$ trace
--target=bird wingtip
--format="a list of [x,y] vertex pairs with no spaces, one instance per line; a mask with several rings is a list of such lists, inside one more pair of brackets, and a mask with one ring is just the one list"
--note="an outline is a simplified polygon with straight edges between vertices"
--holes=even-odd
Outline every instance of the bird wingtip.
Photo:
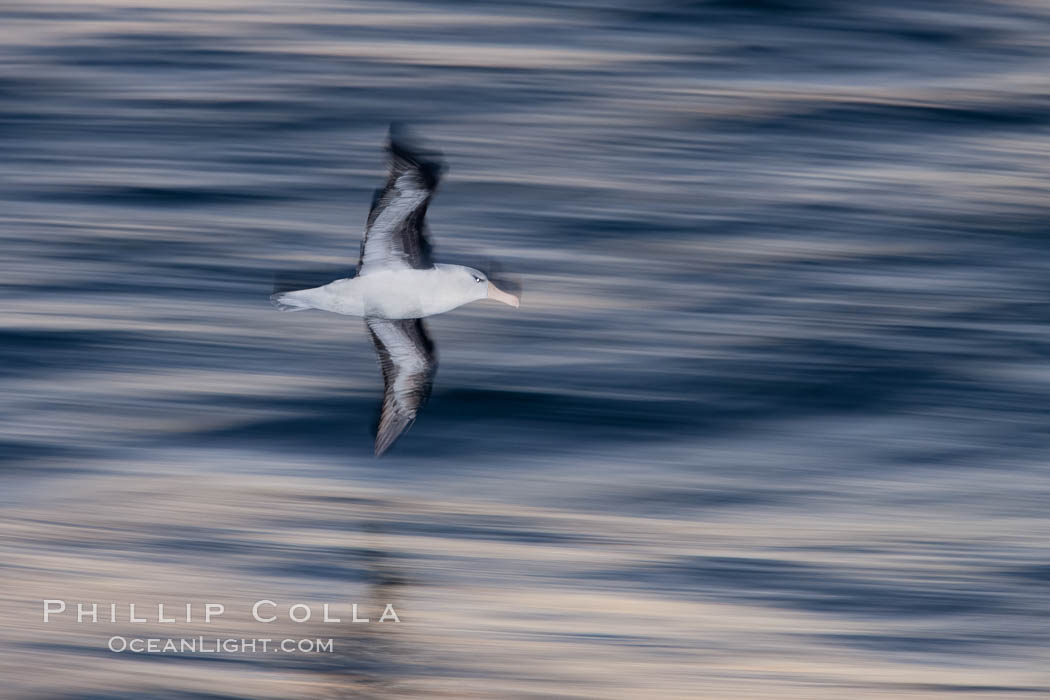
[[383,417],[377,429],[374,447],[374,453],[375,457],[380,457],[385,454],[402,435],[411,427],[414,422],[414,414],[413,416]]
[[448,166],[442,152],[424,147],[416,133],[401,122],[391,122],[388,133],[387,149],[395,160],[402,159],[416,165],[431,182],[431,185],[436,185],[441,176],[448,172]]

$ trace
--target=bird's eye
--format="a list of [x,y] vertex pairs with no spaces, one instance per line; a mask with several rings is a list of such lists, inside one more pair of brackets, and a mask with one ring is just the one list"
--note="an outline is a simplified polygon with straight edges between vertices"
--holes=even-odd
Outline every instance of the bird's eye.
[[477,276],[472,275],[476,283],[480,283],[484,280],[483,279]]

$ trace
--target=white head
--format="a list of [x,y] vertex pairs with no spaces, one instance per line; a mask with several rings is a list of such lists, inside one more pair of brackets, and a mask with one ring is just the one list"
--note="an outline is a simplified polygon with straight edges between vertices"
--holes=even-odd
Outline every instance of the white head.
[[446,277],[449,285],[455,289],[455,293],[460,294],[467,300],[461,303],[489,298],[516,307],[520,306],[520,298],[500,289],[490,282],[485,274],[476,269],[457,265],[446,265]]

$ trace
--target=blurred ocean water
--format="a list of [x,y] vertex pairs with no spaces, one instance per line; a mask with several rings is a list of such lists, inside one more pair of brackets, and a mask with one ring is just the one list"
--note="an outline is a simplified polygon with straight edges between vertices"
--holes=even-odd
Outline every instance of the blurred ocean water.
[[[779,1],[446,3],[105,0],[7,0],[0,8],[0,279],[3,285],[0,558],[0,675],[11,698],[519,697],[524,698],[988,698],[1049,696],[1050,582],[1050,264],[1046,210],[1050,169],[1050,5],[1022,0],[960,3]],[[442,360],[429,407],[384,460],[370,456],[382,381],[361,321],[322,313],[278,314],[266,301],[276,275],[352,271],[372,190],[383,178],[383,136],[391,120],[410,122],[451,165],[429,215],[437,259],[499,268],[523,284],[522,309],[477,303],[429,322]],[[402,625],[258,625],[232,615],[211,627],[40,623],[41,598],[75,601],[228,601],[231,611],[254,601],[395,603]],[[337,636],[337,654],[291,656],[111,654],[107,637],[149,635]]]

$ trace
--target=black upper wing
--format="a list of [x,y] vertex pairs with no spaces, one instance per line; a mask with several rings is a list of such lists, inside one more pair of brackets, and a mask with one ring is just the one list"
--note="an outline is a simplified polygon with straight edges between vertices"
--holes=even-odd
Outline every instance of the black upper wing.
[[421,319],[392,320],[373,318],[367,318],[366,323],[377,354],[385,385],[385,392],[375,444],[375,455],[382,455],[412,423],[429,396],[438,364],[434,346]]
[[440,154],[422,151],[413,146],[401,129],[392,125],[389,139],[390,171],[386,186],[377,192],[368,218],[357,271],[358,276],[380,269],[401,268],[425,269],[433,266],[425,221],[426,211],[444,169]]

